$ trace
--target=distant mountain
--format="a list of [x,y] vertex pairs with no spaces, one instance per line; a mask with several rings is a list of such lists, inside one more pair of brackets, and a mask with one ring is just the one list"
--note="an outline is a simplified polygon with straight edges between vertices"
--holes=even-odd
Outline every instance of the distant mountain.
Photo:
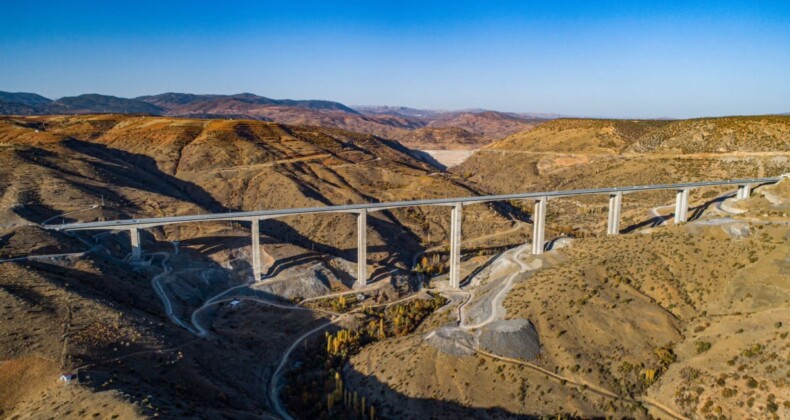
[[70,97],[64,97],[54,101],[34,93],[22,93],[0,92],[0,114],[9,115],[25,115],[74,114],[103,113],[138,114],[151,114],[160,115],[164,112],[163,108],[143,101],[98,94],[86,94]]
[[409,118],[425,118],[429,119],[446,112],[441,110],[429,110],[395,106],[353,106],[353,108],[363,114],[370,115],[387,115],[404,117]]
[[169,109],[190,104],[196,102],[209,101],[220,96],[221,95],[203,95],[167,92],[162,94],[142,96],[135,98],[135,99],[156,105],[166,109]]
[[77,96],[61,98],[48,105],[56,113],[72,113],[76,114],[97,113],[143,114],[149,114],[160,115],[165,111],[164,108],[142,101],[134,99],[121,98],[107,95],[91,94],[86,94]]
[[39,108],[32,106],[16,102],[10,102],[0,101],[0,115],[32,115],[40,113]]
[[15,103],[34,107],[51,103],[53,101],[38,94],[19,92],[15,93],[11,92],[4,92],[0,91],[0,102],[11,103]]
[[268,98],[249,93],[244,93],[232,95],[200,95],[168,92],[163,94],[139,97],[135,99],[165,108],[168,115],[193,114],[192,109],[199,108],[204,110],[213,108],[210,114],[222,114],[223,108],[232,106],[236,109],[246,107],[254,108],[262,105],[271,106],[282,106],[314,110],[330,110],[358,114],[355,110],[340,103],[322,100],[294,100],[286,99],[280,100]]
[[250,93],[228,95],[167,92],[161,94],[127,98],[96,94],[87,94],[63,98],[53,101],[37,94],[0,92],[0,115],[107,114],[140,114],[209,119],[246,119],[297,125],[318,126],[343,129],[400,141],[407,147],[425,149],[477,149],[495,140],[529,129],[546,119],[526,115],[478,109],[458,111],[426,110],[404,107],[382,106],[361,106],[353,108],[338,102],[322,100],[273,99]]

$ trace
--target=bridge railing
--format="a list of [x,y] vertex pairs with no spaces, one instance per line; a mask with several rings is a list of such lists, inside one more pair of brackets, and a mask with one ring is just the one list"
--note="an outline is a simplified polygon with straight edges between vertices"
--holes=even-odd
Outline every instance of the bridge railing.
[[545,241],[545,222],[547,201],[552,198],[586,195],[609,195],[607,234],[614,235],[619,233],[620,217],[623,195],[640,192],[667,190],[676,190],[674,223],[684,223],[688,216],[688,199],[690,190],[699,188],[734,185],[738,185],[737,200],[749,197],[753,185],[776,183],[788,175],[777,177],[695,182],[687,183],[557,191],[481,196],[356,204],[319,207],[208,214],[76,223],[57,225],[44,225],[48,229],[67,231],[94,230],[128,230],[130,234],[133,258],[140,258],[141,252],[139,230],[172,224],[225,221],[252,221],[252,242],[251,263],[256,281],[260,279],[262,271],[260,253],[260,220],[298,215],[332,213],[347,213],[358,214],[358,261],[357,282],[365,286],[367,279],[366,261],[367,257],[366,230],[368,213],[396,208],[427,206],[452,206],[450,236],[450,287],[458,288],[460,284],[460,264],[461,230],[463,206],[490,202],[518,200],[534,200],[532,253],[539,254],[543,253]]

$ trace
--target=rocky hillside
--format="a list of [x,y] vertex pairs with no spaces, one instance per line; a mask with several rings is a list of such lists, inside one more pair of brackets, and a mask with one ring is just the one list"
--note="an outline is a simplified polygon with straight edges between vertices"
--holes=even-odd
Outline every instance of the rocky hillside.
[[[265,281],[250,283],[250,224],[242,222],[197,224],[147,229],[142,234],[144,258],[131,262],[127,232],[86,232],[68,235],[43,229],[40,224],[471,195],[495,190],[610,185],[749,176],[786,172],[787,150],[765,151],[736,138],[724,153],[641,151],[641,141],[677,122],[560,122],[538,128],[555,150],[530,151],[496,145],[474,155],[479,172],[445,173],[418,159],[397,142],[338,129],[247,120],[241,121],[106,114],[0,118],[0,369],[0,413],[0,417],[216,417],[253,418],[278,413],[271,390],[292,413],[310,413],[313,419],[332,405],[353,413],[363,396],[379,417],[510,417],[564,414],[584,416],[702,416],[730,412],[739,417],[786,416],[786,372],[780,356],[788,344],[783,319],[787,318],[787,184],[759,188],[752,199],[718,206],[730,190],[709,189],[692,192],[691,203],[699,220],[684,226],[657,227],[669,217],[673,193],[629,195],[624,199],[623,232],[641,231],[618,237],[598,237],[606,218],[606,197],[549,201],[546,237],[566,246],[540,256],[527,255],[529,201],[464,207],[462,274],[478,273],[461,292],[442,289],[443,279],[409,272],[443,273],[450,209],[442,207],[382,211],[369,215],[370,288],[353,288],[357,222],[354,215],[321,215],[264,221],[262,228]],[[536,147],[543,144],[529,133],[507,139]],[[282,358],[290,358],[281,377],[274,372]],[[339,384],[349,394],[327,397]],[[58,380],[60,374],[77,375],[70,383]]]
[[[74,219],[83,220],[188,214],[207,211],[228,211],[302,207],[479,194],[476,190],[414,158],[398,143],[371,136],[337,130],[250,121],[225,121],[103,115],[96,116],[6,118],[0,125],[3,167],[1,171],[4,224],[13,225],[42,221],[62,213],[83,209],[104,201],[104,206],[77,214]],[[449,217],[446,209],[434,207],[414,210],[394,210],[375,214],[372,221],[371,246],[388,247],[385,237],[404,236],[397,253],[419,248],[419,243],[439,241],[445,238]],[[355,246],[355,223],[352,215],[324,215],[297,218],[286,225],[272,221],[267,231],[278,237],[300,240],[305,247],[314,242],[341,255],[351,254]],[[469,226],[470,235],[484,230],[511,227],[512,221],[494,207],[481,206],[471,210],[470,216],[486,222]]]
[[303,100],[273,99],[248,93],[229,95],[216,95],[173,93],[146,96],[130,99],[104,95],[90,94],[63,98],[53,101],[36,94],[0,92],[0,115],[37,115],[105,113],[158,115],[194,118],[227,119],[245,119],[276,122],[293,125],[308,125],[337,128],[401,141],[409,147],[428,149],[474,149],[511,134],[528,129],[546,119],[514,114],[480,110],[460,112],[413,110],[395,107],[364,107],[359,111],[337,102],[320,100]]
[[[252,121],[205,120],[109,115],[3,118],[0,122],[0,317],[0,380],[8,386],[0,387],[0,417],[221,417],[252,418],[273,411],[266,390],[275,367],[286,348],[304,332],[328,321],[322,312],[282,309],[301,298],[348,290],[352,287],[356,242],[356,223],[354,215],[324,215],[263,222],[262,243],[266,281],[250,286],[249,223],[211,223],[149,229],[142,232],[143,260],[129,261],[129,240],[126,232],[84,232],[69,236],[41,228],[40,224],[229,211],[328,205],[476,194],[476,190],[416,158],[396,142],[340,130]],[[369,217],[369,272],[379,301],[398,297],[419,281],[409,275],[414,252],[446,242],[450,209],[439,207],[377,212]],[[483,236],[502,230],[510,234],[492,238],[480,246],[500,246],[524,240],[523,230],[515,231],[508,206],[469,206],[465,234]],[[216,297],[230,289],[239,294],[235,305]],[[77,375],[70,383],[58,380],[61,374]],[[262,303],[276,301],[279,308]]]
[[[700,418],[725,414],[738,418],[785,418],[790,412],[786,361],[790,291],[788,209],[790,196],[786,179],[781,185],[760,187],[752,198],[735,203],[745,212],[728,219],[726,212],[711,210],[702,220],[679,226],[660,227],[629,235],[578,239],[542,256],[521,255],[522,268],[504,261],[480,272],[458,304],[429,319],[418,334],[371,345],[352,357],[343,372],[349,388],[375,405],[383,416],[405,418],[425,416],[506,418],[552,416],[562,413],[579,417]],[[491,326],[468,327],[467,336],[456,327],[474,317],[475,305],[500,305],[490,297],[504,289],[503,313],[512,325],[500,330],[500,342],[486,343]],[[487,288],[512,275],[512,289]],[[527,321],[533,333],[524,335],[515,327],[515,321]]]
[[[763,117],[729,117],[674,121],[588,120],[561,119],[549,122],[527,132],[514,135],[489,145],[452,170],[474,182],[500,192],[516,192],[526,188],[533,189],[581,188],[690,181],[695,180],[779,175],[790,168],[790,118],[775,116]],[[508,172],[499,171],[504,167],[511,168]]]

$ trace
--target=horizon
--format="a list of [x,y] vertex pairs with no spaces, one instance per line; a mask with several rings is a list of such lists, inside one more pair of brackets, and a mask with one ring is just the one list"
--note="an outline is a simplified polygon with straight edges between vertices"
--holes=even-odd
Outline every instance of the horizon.
[[35,93],[54,99],[92,92],[126,98],[169,92],[250,92],[270,98],[328,100],[352,106],[386,106],[433,110],[483,109],[504,112],[621,119],[676,119],[746,115],[774,115],[790,112],[790,85],[785,74],[790,64],[790,4],[779,2],[705,2],[682,6],[651,2],[591,4],[572,2],[559,5],[507,2],[484,6],[469,2],[420,6],[411,3],[376,5],[354,2],[338,5],[306,2],[301,4],[245,3],[232,8],[214,8],[206,15],[207,1],[186,10],[172,4],[139,3],[135,9],[112,5],[93,8],[89,1],[69,4],[13,4],[6,7],[16,18],[0,30],[0,54],[15,57],[0,69],[0,90]]
[[547,112],[516,111],[496,109],[478,108],[444,109],[411,107],[407,105],[385,104],[349,104],[329,99],[307,98],[276,98],[251,92],[240,92],[227,94],[217,93],[201,93],[168,91],[155,94],[146,94],[133,97],[126,97],[111,95],[95,92],[84,93],[60,97],[47,97],[36,92],[22,91],[0,91],[1,92],[16,94],[35,94],[54,101],[64,98],[75,97],[90,95],[110,96],[123,99],[136,99],[148,96],[154,96],[168,94],[181,94],[203,96],[224,96],[253,95],[275,100],[322,101],[335,102],[357,111],[361,108],[373,108],[377,107],[410,109],[412,110],[445,113],[453,113],[466,112],[471,113],[494,112],[505,114],[514,114],[549,120],[554,119],[601,119],[624,120],[677,120],[694,119],[740,117],[779,116],[788,116],[790,113],[786,112],[751,114],[706,115],[687,117],[667,117],[663,116],[647,117],[612,116],[588,115],[570,115]]

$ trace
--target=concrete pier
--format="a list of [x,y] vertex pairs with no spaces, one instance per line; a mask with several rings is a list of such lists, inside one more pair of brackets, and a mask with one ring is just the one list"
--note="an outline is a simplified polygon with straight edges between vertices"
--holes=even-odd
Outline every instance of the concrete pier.
[[736,199],[740,200],[743,199],[749,198],[751,194],[751,185],[749,184],[739,185],[737,192]]
[[260,241],[260,219],[253,219],[251,225],[251,260],[252,258],[251,264],[253,268],[253,273],[254,281],[257,282],[261,280],[262,272]]
[[462,221],[462,210],[463,208],[461,203],[456,203],[453,208],[451,215],[450,242],[450,274],[450,287],[456,289],[460,287],[460,260]]
[[547,197],[542,197],[535,202],[534,212],[532,216],[533,224],[532,253],[536,255],[543,253],[545,238],[545,221],[547,202]]
[[138,227],[129,229],[130,234],[132,257],[133,260],[137,260],[140,259],[142,251],[140,240],[140,235]]
[[688,201],[689,189],[681,189],[676,191],[676,203],[674,217],[674,224],[683,223],[687,221],[688,211]]
[[364,287],[367,283],[367,209],[362,209],[357,216],[358,241],[357,252],[357,284]]
[[617,192],[611,195],[610,194],[609,204],[609,208],[607,228],[607,235],[615,235],[619,234],[620,226],[620,220],[622,201],[623,192]]

